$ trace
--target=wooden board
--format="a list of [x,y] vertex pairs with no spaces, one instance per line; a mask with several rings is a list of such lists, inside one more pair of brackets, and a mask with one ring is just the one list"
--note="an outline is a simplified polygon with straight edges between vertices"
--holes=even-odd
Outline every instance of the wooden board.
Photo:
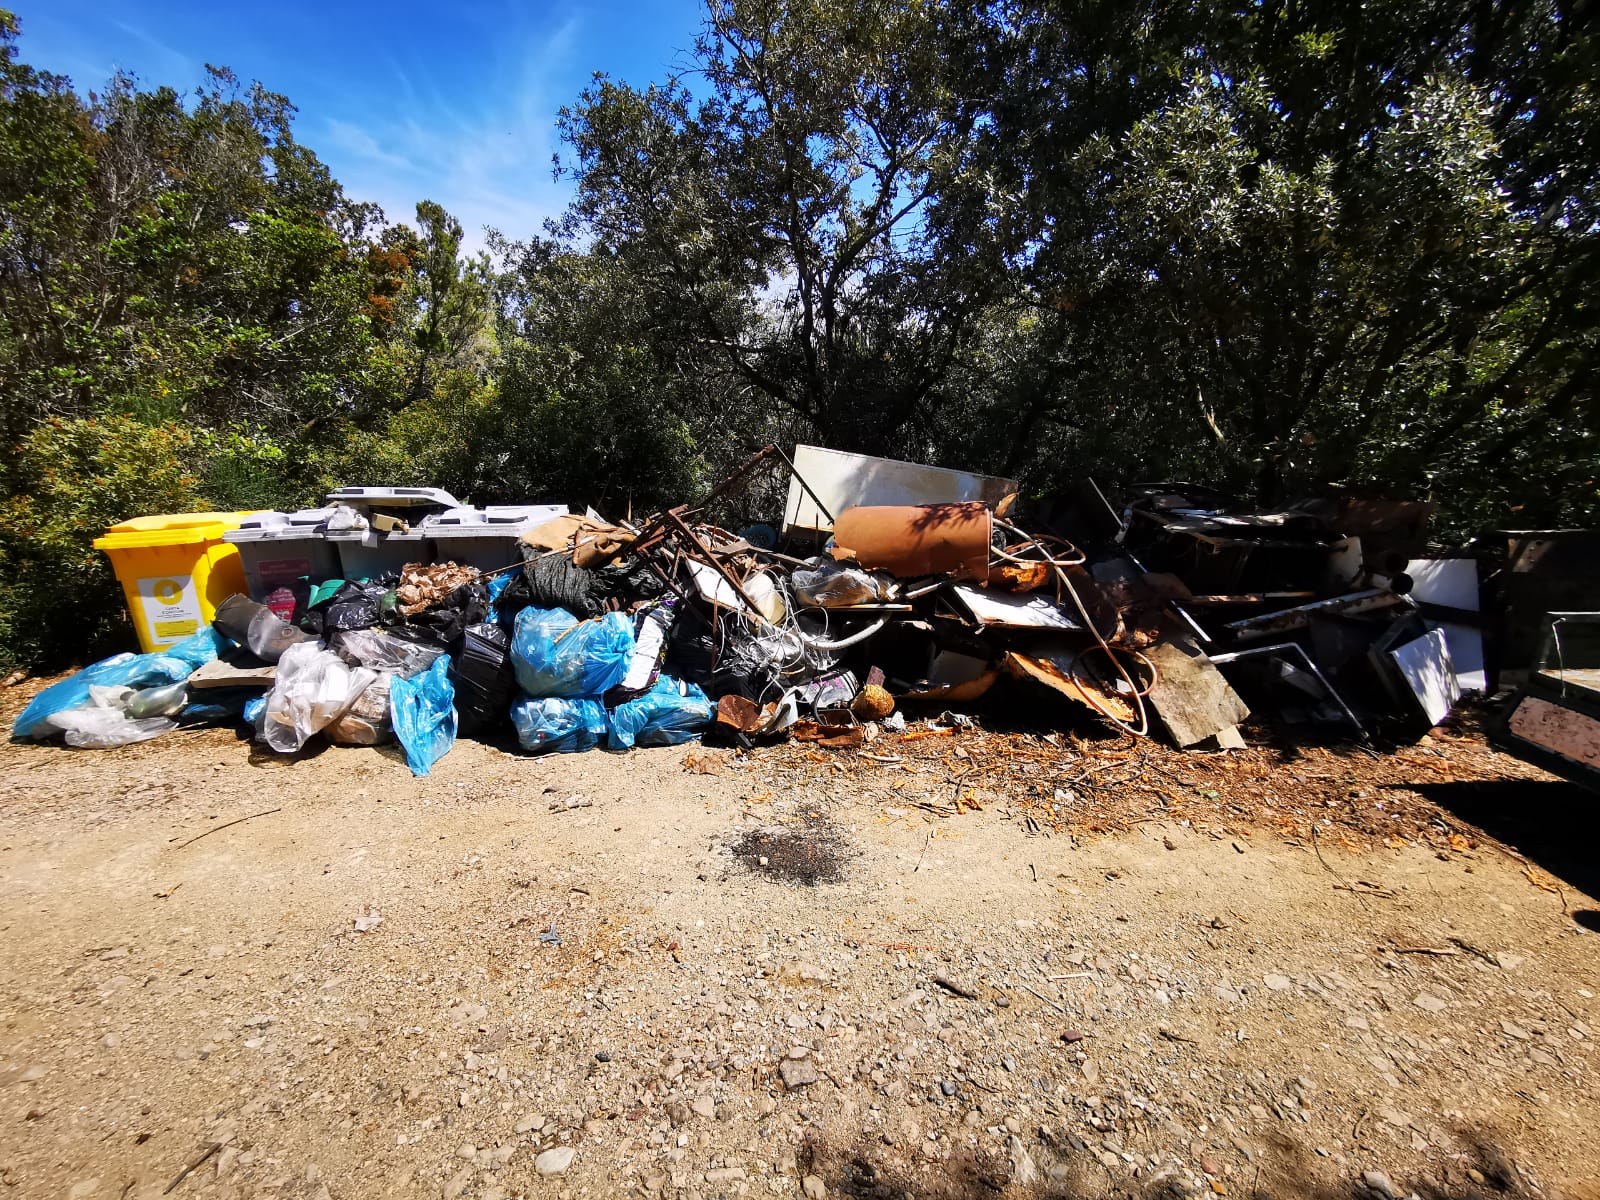
[[1186,747],[1231,730],[1249,715],[1248,708],[1209,659],[1190,638],[1176,637],[1144,652],[1158,670],[1158,678],[1147,699],[1179,747]]
[[274,684],[277,668],[276,664],[264,664],[249,667],[235,666],[221,659],[217,659],[201,666],[189,678],[190,685],[197,690],[231,687],[253,687],[270,688]]

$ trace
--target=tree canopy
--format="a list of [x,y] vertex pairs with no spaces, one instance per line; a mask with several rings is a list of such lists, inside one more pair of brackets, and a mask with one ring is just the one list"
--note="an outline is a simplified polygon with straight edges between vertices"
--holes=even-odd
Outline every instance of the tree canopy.
[[759,442],[798,440],[1018,476],[1038,498],[1080,479],[1190,478],[1263,502],[1334,488],[1438,502],[1442,535],[1594,521],[1600,513],[1600,405],[1595,391],[1600,263],[1600,44],[1587,0],[1335,0],[1312,6],[1295,0],[712,0],[686,67],[641,88],[599,76],[560,113],[557,173],[571,181],[572,205],[550,228],[492,231],[488,253],[467,254],[460,221],[429,199],[399,215],[351,199],[296,133],[289,99],[214,67],[189,95],[118,76],[92,92],[25,64],[18,20],[0,13],[0,660],[43,663],[118,637],[116,592],[89,541],[107,521],[167,507],[302,505],[338,482],[437,484],[480,502],[549,499],[636,511],[688,498]]

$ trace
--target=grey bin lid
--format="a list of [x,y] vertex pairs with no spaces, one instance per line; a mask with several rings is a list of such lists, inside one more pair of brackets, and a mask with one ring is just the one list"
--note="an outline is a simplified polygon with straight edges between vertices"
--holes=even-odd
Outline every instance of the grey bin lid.
[[272,511],[253,514],[237,529],[224,532],[223,541],[235,544],[277,540],[297,540],[324,536],[322,527],[332,512],[332,508],[312,508],[288,513]]
[[222,537],[223,542],[234,544],[248,543],[276,538],[288,531],[289,514],[276,511],[266,511],[252,514],[242,522],[238,528],[224,531]]
[[343,503],[358,507],[415,507],[447,509],[462,507],[461,501],[442,489],[405,487],[348,486],[328,493],[326,498],[332,503]]
[[568,513],[565,505],[493,505],[482,508],[459,506],[424,518],[422,524],[428,536],[441,540],[489,536],[516,537],[526,530]]

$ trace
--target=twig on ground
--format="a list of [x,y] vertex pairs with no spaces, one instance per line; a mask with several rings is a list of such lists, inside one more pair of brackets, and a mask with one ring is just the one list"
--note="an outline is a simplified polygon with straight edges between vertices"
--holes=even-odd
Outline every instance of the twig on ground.
[[1071,1013],[1063,1006],[1057,1002],[1050,999],[1024,982],[1019,982],[1019,986],[1026,990],[1039,999],[1055,1008],[1064,1015],[1070,1017]]
[[163,1190],[163,1195],[171,1193],[187,1177],[195,1170],[202,1165],[213,1155],[217,1153],[222,1149],[223,1143],[219,1141],[213,1143],[199,1156],[183,1168],[167,1187]]
[[174,849],[181,849],[211,834],[252,819],[282,811],[282,806],[247,815],[203,831],[196,835],[177,845]]

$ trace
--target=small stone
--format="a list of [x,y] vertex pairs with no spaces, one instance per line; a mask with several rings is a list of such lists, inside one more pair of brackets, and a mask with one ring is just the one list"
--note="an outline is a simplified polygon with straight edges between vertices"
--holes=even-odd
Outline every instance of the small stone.
[[1263,981],[1266,987],[1274,991],[1288,991],[1293,985],[1292,979],[1282,974],[1268,974],[1263,977]]
[[522,1135],[543,1128],[546,1118],[541,1115],[530,1114],[524,1116],[517,1121],[514,1127],[515,1134]]
[[69,1200],[84,1200],[95,1195],[100,1190],[100,1181],[97,1177],[80,1181],[72,1186],[68,1193]]
[[786,1056],[788,1059],[798,1061],[806,1059],[810,1052],[808,1048],[804,1046],[797,1045],[790,1048]]
[[727,1167],[713,1169],[706,1171],[704,1177],[706,1182],[715,1185],[739,1182],[745,1180],[746,1172],[742,1167]]
[[713,1119],[715,1115],[715,1103],[714,1098],[708,1095],[703,1095],[693,1101],[691,1108],[694,1113],[708,1119]]
[[476,1157],[477,1149],[472,1143],[463,1143],[456,1149],[456,1154],[459,1158],[470,1160]]
[[821,1076],[814,1064],[809,1060],[794,1060],[786,1059],[779,1065],[779,1073],[786,1087],[793,1089],[813,1084],[819,1081]]
[[802,1191],[807,1200],[825,1200],[827,1193],[827,1188],[821,1177],[813,1174],[804,1177],[802,1181]]
[[535,1160],[535,1169],[539,1175],[546,1177],[557,1176],[566,1171],[573,1161],[576,1151],[574,1147],[557,1147],[542,1152]]
[[1531,1039],[1531,1032],[1508,1020],[1501,1019],[1500,1025],[1504,1033],[1513,1038],[1525,1041]]
[[1420,993],[1413,999],[1416,1006],[1431,1013],[1438,1013],[1448,1007],[1448,1002],[1440,998],[1427,993]]
[[108,1032],[100,1039],[100,1044],[107,1049],[115,1049],[120,1045],[121,1041],[120,1035],[113,1032]]
[[939,1085],[941,1093],[947,1097],[954,1097],[957,1093],[957,1086],[954,1081],[944,1080]]
[[1398,1195],[1390,1179],[1385,1173],[1375,1170],[1365,1170],[1362,1176],[1362,1180],[1369,1189],[1388,1200],[1398,1200]]
[[595,1055],[597,1061],[603,1063],[609,1063],[611,1060],[611,1056],[609,1052],[601,1051]]
[[441,1193],[445,1200],[455,1200],[463,1194],[472,1177],[472,1167],[463,1167],[444,1184]]
[[1034,1184],[1038,1179],[1038,1170],[1036,1164],[1019,1137],[1013,1135],[1008,1140],[1008,1152],[1012,1164],[1013,1180],[1018,1186],[1026,1188]]

